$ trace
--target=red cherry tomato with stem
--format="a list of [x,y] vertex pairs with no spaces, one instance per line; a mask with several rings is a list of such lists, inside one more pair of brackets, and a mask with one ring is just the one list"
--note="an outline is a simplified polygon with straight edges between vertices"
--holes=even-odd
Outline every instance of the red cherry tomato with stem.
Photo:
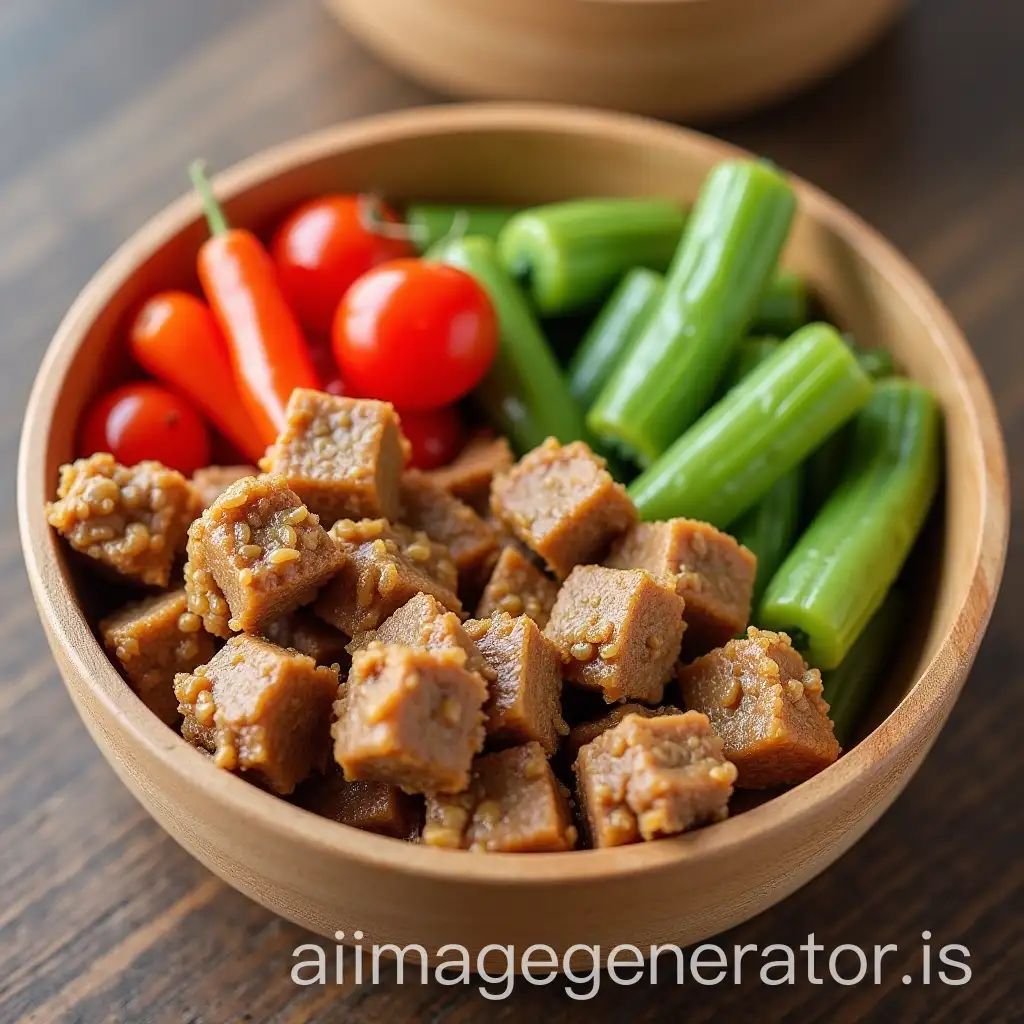
[[412,451],[410,465],[415,468],[426,470],[438,468],[451,462],[463,447],[464,435],[462,419],[456,406],[447,406],[439,409],[427,411],[399,411],[402,431],[410,443]]
[[200,415],[187,400],[157,384],[149,382],[133,382],[118,387],[99,398],[87,412],[81,424],[80,443],[82,454],[87,456],[101,451],[110,452],[118,462],[129,466],[144,460],[155,460],[190,477],[196,469],[210,464],[210,440],[208,428]]
[[498,343],[497,319],[489,298],[472,276],[457,268],[405,258],[381,265],[363,275],[346,293],[335,315],[332,337],[334,352],[342,379],[357,394],[392,402],[397,408],[412,411],[438,409],[463,397],[479,383],[494,359]]
[[409,241],[373,230],[367,221],[368,213],[389,223],[401,223],[396,214],[370,197],[354,195],[328,195],[303,204],[288,217],[278,229],[271,246],[281,285],[302,325],[312,334],[328,335],[338,303],[351,284],[369,269],[386,261],[412,255],[414,249]]

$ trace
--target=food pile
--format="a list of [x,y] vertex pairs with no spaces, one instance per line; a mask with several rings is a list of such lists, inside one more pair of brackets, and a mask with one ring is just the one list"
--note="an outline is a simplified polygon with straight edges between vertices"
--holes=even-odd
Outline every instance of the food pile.
[[811,319],[804,280],[778,266],[796,204],[786,178],[766,163],[726,162],[713,168],[692,211],[658,198],[577,199],[529,209],[417,205],[400,217],[374,197],[334,195],[308,201],[282,223],[270,243],[228,224],[200,165],[192,171],[212,232],[197,256],[203,297],[170,291],[149,298],[128,327],[129,350],[147,379],[123,383],[95,400],[80,424],[80,459],[64,467],[47,519],[83,563],[124,590],[123,605],[97,623],[104,648],[145,705],[221,768],[312,811],[355,827],[436,846],[499,852],[557,851],[649,841],[725,818],[734,789],[796,785],[838,759],[890,654],[901,613],[896,581],[936,495],[940,473],[940,411],[930,392],[898,376],[891,358]]

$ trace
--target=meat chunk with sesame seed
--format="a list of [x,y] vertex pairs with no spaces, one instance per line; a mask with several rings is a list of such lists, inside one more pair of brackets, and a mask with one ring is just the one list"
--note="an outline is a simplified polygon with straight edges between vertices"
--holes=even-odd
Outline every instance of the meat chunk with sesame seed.
[[330,536],[343,555],[344,567],[322,591],[314,605],[315,614],[351,637],[376,627],[418,593],[429,594],[451,611],[461,612],[462,605],[452,586],[446,585],[454,574],[454,567],[439,546],[432,545],[424,535],[381,520],[339,520],[331,529]]
[[325,774],[312,776],[300,785],[293,796],[293,803],[318,815],[361,830],[398,839],[414,840],[419,836],[423,821],[423,798],[407,794],[395,786],[386,783],[370,781],[346,781],[339,767],[332,763]]
[[467,669],[467,653],[459,648],[433,648],[375,644],[355,654],[349,675],[336,706],[337,720],[333,728],[335,758],[349,781],[377,781],[395,785],[409,793],[461,792],[468,784],[471,762],[484,743],[483,706],[488,690],[480,674]]
[[183,717],[182,736],[192,744],[213,753],[216,764],[280,795],[287,795],[313,771],[323,771],[329,762],[331,710],[338,693],[338,672],[333,668],[316,665],[311,657],[283,649],[261,638],[245,635],[234,637],[206,664],[191,674],[179,674],[173,684]]
[[292,391],[286,410],[286,424],[259,464],[263,470],[283,477],[291,489],[296,492],[311,511],[320,516],[328,526],[343,518],[356,519],[382,517],[397,521],[400,510],[399,482],[409,447],[401,432],[399,418],[390,403],[336,396],[310,389],[298,388]]
[[729,535],[704,522],[677,518],[667,521],[635,524],[615,543],[604,564],[618,569],[641,568],[660,579],[674,578],[676,590],[687,602],[684,617],[687,625],[682,654],[687,661],[722,645],[745,629],[748,623],[757,565],[754,554]]
[[184,588],[129,603],[99,623],[99,630],[105,649],[120,667],[130,686],[148,708],[168,725],[176,726],[180,718],[173,686],[176,674],[190,672],[214,655],[214,638],[203,630],[199,617],[188,611]]
[[211,506],[227,488],[237,481],[246,477],[259,475],[260,469],[249,465],[235,465],[227,466],[215,465],[198,469],[193,473],[192,481],[203,510]]
[[562,446],[552,437],[527,454],[508,471],[495,478],[491,494],[492,511],[509,530],[545,561],[559,578],[564,579],[576,565],[596,562],[603,558],[612,541],[638,520],[636,510],[623,487],[615,482],[607,471],[605,460],[594,454],[585,443],[578,441]]
[[488,619],[467,621],[466,630],[492,671],[490,694],[485,710],[488,741],[494,747],[514,746],[532,741],[539,743],[549,757],[556,752],[561,739],[569,730],[561,715],[562,663],[560,651],[540,630],[533,620],[525,616],[514,618],[500,611]]
[[701,824],[725,819],[736,776],[736,767],[724,756],[722,740],[714,733],[706,715],[691,711],[647,718],[632,713],[580,749],[574,765],[579,806],[591,844],[598,848],[624,845],[678,834]]
[[635,714],[645,718],[655,717],[667,714],[681,714],[680,709],[670,705],[654,708],[636,703],[626,703],[613,708],[600,717],[576,724],[570,730],[563,748],[570,764],[575,759],[581,748],[597,739],[601,734],[617,725],[629,714]]
[[200,510],[198,498],[191,484],[178,472],[151,460],[129,467],[117,463],[111,454],[99,453],[62,466],[56,501],[46,504],[47,522],[68,541],[71,547],[113,574],[141,584],[167,587],[175,558],[185,547],[188,526]]
[[786,634],[749,628],[746,639],[734,640],[680,670],[680,681],[685,707],[706,713],[725,744],[726,754],[739,770],[738,787],[757,788],[801,782],[822,770],[837,759],[840,751],[829,716],[829,706],[823,698],[820,671],[809,668]]
[[279,476],[246,477],[231,485],[189,528],[185,580],[190,610],[201,617],[208,632],[225,637],[239,631],[259,632],[265,624],[313,600],[319,588],[344,565],[344,552],[334,544],[317,519]]
[[651,703],[660,703],[665,685],[672,676],[684,632],[683,614],[685,603],[674,590],[642,570],[622,570],[590,565],[576,567],[561,588],[544,632],[562,652],[567,680],[576,686],[601,692],[607,703],[630,699]]
[[514,460],[508,440],[503,437],[496,437],[485,431],[480,431],[473,435],[452,462],[445,466],[426,472],[427,477],[482,515],[486,514],[489,508],[490,491],[493,478],[510,467]]
[[567,796],[551,769],[539,744],[531,743],[479,757],[474,761],[471,780],[466,791],[453,795],[439,795],[428,798],[426,823],[423,832],[423,843],[440,847],[507,853],[558,852],[574,849],[578,833],[572,822]]
[[327,665],[338,664],[347,672],[349,657],[346,648],[348,640],[345,634],[324,622],[307,607],[303,607],[273,620],[263,626],[261,635],[281,647],[293,649],[312,658],[319,664]]
[[486,618],[499,611],[515,616],[525,614],[535,621],[542,630],[546,626],[559,589],[558,585],[512,544],[503,548],[484,590],[477,608],[477,618]]
[[400,493],[403,507],[403,522],[410,527],[423,531],[434,541],[447,547],[459,575],[460,592],[475,596],[484,585],[499,552],[499,539],[495,530],[469,506],[450,494],[431,480],[428,475],[417,470],[409,470],[403,475]]

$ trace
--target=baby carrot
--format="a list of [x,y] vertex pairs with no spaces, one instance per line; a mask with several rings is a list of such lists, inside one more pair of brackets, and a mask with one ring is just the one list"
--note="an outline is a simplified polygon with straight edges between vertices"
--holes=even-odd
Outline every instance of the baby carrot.
[[248,412],[240,399],[233,374],[227,346],[209,307],[198,298],[185,292],[167,291],[151,296],[140,309],[129,330],[129,344],[133,358],[148,373],[191,400],[207,417],[250,461],[255,462],[264,454],[265,447]]
[[264,445],[272,443],[285,421],[285,408],[293,388],[317,388],[319,383],[304,335],[279,285],[274,262],[258,238],[246,229],[231,229],[214,195],[202,161],[193,162],[188,171],[202,201],[212,237],[200,248],[197,263],[200,282],[226,340],[239,392]]

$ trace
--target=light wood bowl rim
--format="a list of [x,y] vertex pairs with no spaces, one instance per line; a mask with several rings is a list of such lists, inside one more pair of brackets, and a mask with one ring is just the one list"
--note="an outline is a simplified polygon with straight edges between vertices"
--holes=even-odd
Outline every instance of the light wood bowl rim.
[[[976,541],[970,577],[953,628],[899,705],[854,749],[816,777],[735,818],[675,839],[618,848],[557,854],[461,854],[377,836],[324,819],[270,795],[215,766],[154,717],[130,691],[95,640],[85,649],[73,645],[67,625],[72,619],[89,630],[58,556],[57,544],[41,510],[54,482],[44,479],[50,423],[68,366],[91,322],[138,266],[166,241],[200,217],[200,204],[190,193],[167,206],[124,243],[86,285],[62,321],[44,357],[28,403],[19,451],[18,508],[21,542],[34,598],[55,644],[64,646],[81,682],[104,706],[132,744],[144,746],[179,786],[199,786],[254,837],[266,829],[331,858],[350,858],[413,876],[488,885],[597,881],[687,865],[726,855],[740,844],[751,844],[770,831],[815,814],[863,774],[896,756],[926,732],[932,740],[942,724],[942,705],[963,679],[957,665],[973,656],[990,617],[1002,571],[1008,539],[1009,503],[1004,445],[992,399],[975,358],[949,313],[917,272],[889,243],[842,205],[808,183],[793,178],[801,207],[898,284],[904,297],[930,325],[933,340],[958,366],[957,397],[967,410],[983,464],[982,521],[986,527]],[[527,129],[612,137],[636,146],[639,155],[647,143],[670,142],[709,152],[716,159],[751,155],[700,133],[625,114],[533,103],[471,103],[422,108],[367,118],[316,132],[261,152],[218,175],[214,184],[221,197],[231,197],[278,174],[329,153],[421,134]],[[982,601],[970,601],[982,586]],[[48,591],[43,580],[60,582]]]

